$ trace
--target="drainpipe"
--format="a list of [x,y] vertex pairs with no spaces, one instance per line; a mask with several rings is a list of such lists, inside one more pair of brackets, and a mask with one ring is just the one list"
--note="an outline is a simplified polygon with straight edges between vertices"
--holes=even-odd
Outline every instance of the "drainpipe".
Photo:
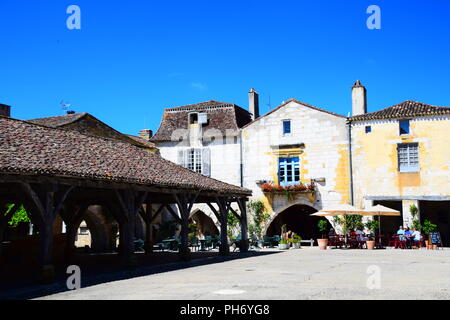
[[349,153],[349,157],[350,177],[350,193],[351,205],[354,205],[354,193],[353,178],[353,174],[352,155],[352,139],[351,130],[352,122],[350,118],[347,118],[347,122],[346,123],[348,127],[348,137]]
[[242,133],[242,129],[240,129],[239,134],[240,156],[240,185],[242,188],[244,184],[243,177],[243,146]]

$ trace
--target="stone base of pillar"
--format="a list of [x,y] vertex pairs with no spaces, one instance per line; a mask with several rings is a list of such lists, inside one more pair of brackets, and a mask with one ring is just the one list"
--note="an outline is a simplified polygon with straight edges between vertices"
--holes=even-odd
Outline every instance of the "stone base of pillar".
[[188,247],[182,248],[184,247],[180,247],[179,252],[180,260],[185,261],[190,261],[191,259],[191,252],[189,248]]
[[153,247],[152,245],[150,246],[145,246],[144,249],[146,254],[152,254],[153,252]]
[[122,264],[123,268],[130,269],[137,267],[138,265],[137,257],[133,254],[133,255],[127,258],[128,259],[123,259]]
[[53,265],[45,265],[41,267],[41,268],[39,276],[41,282],[45,284],[54,282],[55,278],[55,269]]
[[241,252],[248,252],[249,246],[249,240],[241,240],[239,246],[240,253]]
[[230,249],[228,245],[229,244],[222,245],[224,244],[221,244],[219,249],[219,253],[220,255],[225,256],[230,255]]

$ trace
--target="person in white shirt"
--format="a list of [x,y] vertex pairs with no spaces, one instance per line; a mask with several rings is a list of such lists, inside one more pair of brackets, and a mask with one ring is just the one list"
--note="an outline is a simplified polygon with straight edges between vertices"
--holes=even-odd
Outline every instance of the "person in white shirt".
[[414,246],[419,247],[420,247],[421,237],[421,232],[419,231],[415,228],[413,228],[413,233],[412,233],[414,244]]

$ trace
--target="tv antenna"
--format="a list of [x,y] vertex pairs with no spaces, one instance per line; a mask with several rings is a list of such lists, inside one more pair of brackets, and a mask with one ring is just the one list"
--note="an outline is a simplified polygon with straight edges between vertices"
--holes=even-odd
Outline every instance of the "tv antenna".
[[272,105],[271,104],[271,98],[269,93],[269,100],[267,104],[265,105],[269,107],[269,111],[270,110]]
[[63,99],[62,101],[61,99],[60,106],[65,113],[68,114],[73,114],[76,112],[72,110],[69,110],[70,106],[71,108],[71,104],[63,101]]

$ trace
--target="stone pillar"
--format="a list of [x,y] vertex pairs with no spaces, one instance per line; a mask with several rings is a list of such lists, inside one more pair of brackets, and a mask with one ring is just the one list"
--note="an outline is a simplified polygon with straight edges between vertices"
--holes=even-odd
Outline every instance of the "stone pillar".
[[[419,210],[419,202],[418,200],[402,200],[403,223],[404,227],[409,226],[407,227],[412,227],[414,217],[411,213],[410,208],[411,205],[415,205]],[[420,220],[420,213],[418,210],[418,212],[415,218]]]

